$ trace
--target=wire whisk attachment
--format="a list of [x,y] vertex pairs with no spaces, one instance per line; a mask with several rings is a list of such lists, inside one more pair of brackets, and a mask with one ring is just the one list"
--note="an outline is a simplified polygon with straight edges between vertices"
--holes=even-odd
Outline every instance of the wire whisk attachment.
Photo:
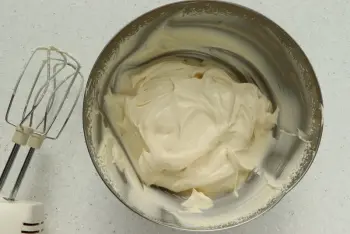
[[15,127],[15,132],[12,138],[14,145],[4,169],[0,177],[0,192],[1,192],[21,146],[28,146],[29,150],[16,181],[11,191],[10,196],[6,199],[14,200],[31,160],[35,150],[40,148],[45,139],[57,139],[61,134],[73,112],[83,88],[84,80],[80,72],[81,66],[77,60],[69,54],[54,47],[38,47],[31,55],[19,77],[15,85],[6,113],[5,118],[6,122]]

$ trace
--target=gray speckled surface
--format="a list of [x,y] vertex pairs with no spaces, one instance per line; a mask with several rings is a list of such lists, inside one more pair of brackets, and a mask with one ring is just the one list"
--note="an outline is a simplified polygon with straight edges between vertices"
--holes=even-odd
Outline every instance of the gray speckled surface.
[[[237,2],[263,13],[284,28],[299,43],[310,59],[318,76],[323,93],[325,109],[325,124],[324,135],[319,152],[312,167],[300,184],[273,209],[265,215],[250,223],[234,229],[221,232],[243,234],[286,234],[296,233],[300,234],[345,233],[350,232],[348,209],[350,205],[350,185],[348,181],[350,174],[350,143],[350,128],[347,123],[350,118],[350,110],[347,104],[350,94],[350,27],[350,2],[346,0],[337,0],[324,2],[313,0],[278,1],[237,0]],[[55,45],[70,52],[78,58],[83,65],[83,73],[87,77],[96,58],[108,40],[129,21],[140,14],[155,7],[173,1],[167,0],[150,0],[146,1],[126,0],[77,1],[1,0],[0,7],[0,109],[4,112],[16,78],[31,50],[40,45]],[[109,191],[97,175],[88,156],[83,137],[80,109],[74,114],[61,138],[54,142],[47,141],[40,152],[36,154],[24,183],[19,193],[19,198],[29,198],[46,203],[47,219],[47,229],[49,234],[92,233],[131,233],[180,233],[180,232],[151,223],[135,215],[120,203]],[[12,145],[9,140],[13,130],[1,120],[0,127],[0,170],[4,165]],[[81,109],[81,101],[77,108]]]

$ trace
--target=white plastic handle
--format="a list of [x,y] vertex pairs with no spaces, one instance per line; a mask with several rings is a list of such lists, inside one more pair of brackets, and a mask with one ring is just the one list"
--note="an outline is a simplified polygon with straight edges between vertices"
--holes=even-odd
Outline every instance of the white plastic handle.
[[42,203],[27,201],[8,201],[0,197],[0,233],[2,234],[9,233],[7,234],[35,233],[45,234],[44,223],[44,207]]

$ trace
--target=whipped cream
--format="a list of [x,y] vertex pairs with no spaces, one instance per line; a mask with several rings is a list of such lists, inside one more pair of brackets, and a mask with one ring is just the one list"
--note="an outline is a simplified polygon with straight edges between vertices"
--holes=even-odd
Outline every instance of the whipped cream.
[[187,209],[187,212],[194,213],[202,213],[202,210],[206,210],[211,208],[212,206],[213,208],[213,200],[206,196],[204,194],[193,189],[191,196],[185,201],[181,205]]
[[181,61],[165,61],[130,74],[127,81],[120,85],[119,92],[115,95],[108,93],[106,99],[109,107],[118,110],[118,114],[112,118],[116,121],[115,125],[123,132],[122,137],[132,144],[131,155],[144,182],[148,185],[155,185],[163,187],[175,192],[191,191],[195,189],[208,195],[231,191],[237,188],[244,181],[251,170],[259,166],[272,140],[272,130],[277,120],[277,111],[273,112],[271,103],[259,90],[254,84],[246,83],[238,83],[223,70],[212,65],[196,66],[187,64]]

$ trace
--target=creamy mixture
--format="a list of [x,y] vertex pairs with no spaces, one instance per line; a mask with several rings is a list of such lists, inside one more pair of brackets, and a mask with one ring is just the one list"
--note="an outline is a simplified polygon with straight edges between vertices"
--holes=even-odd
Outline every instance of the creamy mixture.
[[[117,110],[119,116],[113,117],[122,134],[132,144],[131,155],[144,182],[148,185],[155,185],[163,187],[175,192],[192,192],[192,196],[211,195],[233,191],[245,180],[249,172],[259,166],[268,149],[272,139],[272,129],[276,123],[277,111],[273,112],[270,101],[264,96],[254,84],[246,83],[238,83],[223,70],[212,65],[198,66],[190,65],[180,61],[165,61],[129,75],[128,83],[121,86],[117,95],[108,94],[106,100],[110,108]],[[127,137],[126,132],[133,132],[132,136]],[[204,206],[210,206],[204,200]]]

